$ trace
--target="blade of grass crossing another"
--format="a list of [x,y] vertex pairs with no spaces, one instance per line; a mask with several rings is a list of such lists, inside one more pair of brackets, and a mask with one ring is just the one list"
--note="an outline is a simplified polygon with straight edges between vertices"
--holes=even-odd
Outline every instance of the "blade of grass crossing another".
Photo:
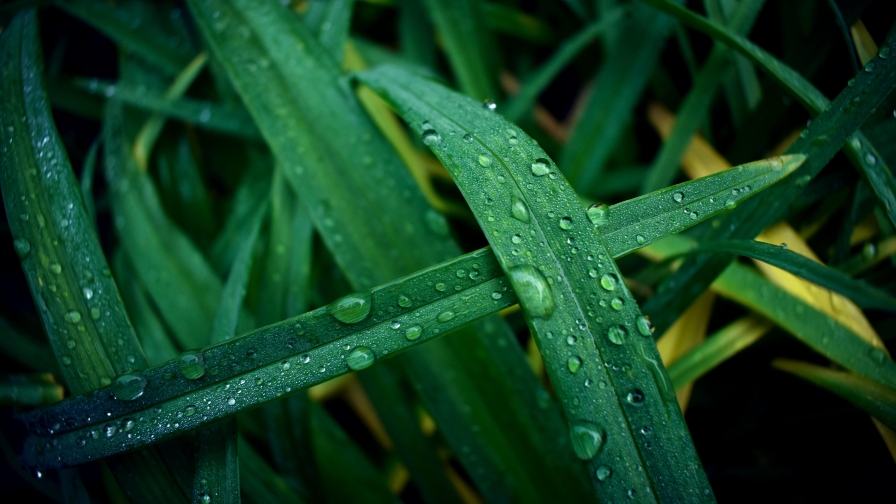
[[[589,469],[599,499],[623,499],[635,493],[648,501],[680,500],[713,501],[712,492],[699,463],[669,381],[650,334],[650,330],[595,228],[578,202],[578,198],[540,148],[520,130],[476,102],[396,67],[382,67],[360,74],[357,78],[382,95],[422,137],[450,172],[479,220],[520,300],[567,415],[573,447]],[[642,443],[644,425],[651,431],[651,450]],[[607,479],[607,470],[617,476]]]
[[[4,98],[0,113],[0,141],[3,147],[0,181],[16,249],[43,322],[68,387],[73,394],[84,393],[112,383],[113,375],[147,367],[147,361],[128,320],[84,204],[81,192],[53,121],[43,83],[43,68],[35,10],[29,9],[20,12],[5,29],[0,41],[0,51],[4,78],[0,87]],[[134,502],[152,502],[159,499],[186,500],[182,490],[153,448],[121,458],[114,467],[117,478]]]

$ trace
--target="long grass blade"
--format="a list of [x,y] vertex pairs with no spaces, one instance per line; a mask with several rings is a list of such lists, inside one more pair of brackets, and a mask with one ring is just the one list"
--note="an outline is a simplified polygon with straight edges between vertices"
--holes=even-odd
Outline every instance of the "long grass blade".
[[[422,137],[451,173],[487,235],[501,265],[520,300],[566,414],[574,450],[590,471],[598,499],[625,499],[633,488],[648,501],[676,500],[713,501],[712,493],[698,460],[647,323],[624,284],[608,250],[572,190],[540,148],[519,129],[474,101],[397,67],[382,67],[360,74],[358,78],[383,96]],[[650,434],[651,449],[642,445],[636,425],[659,426]],[[626,372],[612,372],[604,363],[618,367],[625,362]],[[608,479],[608,471],[618,475]]]

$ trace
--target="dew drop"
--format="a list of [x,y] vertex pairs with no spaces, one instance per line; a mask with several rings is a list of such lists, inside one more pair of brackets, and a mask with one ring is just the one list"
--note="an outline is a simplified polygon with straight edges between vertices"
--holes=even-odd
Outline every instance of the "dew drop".
[[609,221],[609,206],[602,203],[594,203],[586,209],[586,213],[589,219],[595,226],[600,227],[608,223]]
[[62,272],[62,268],[60,264],[56,263],[52,263],[49,265],[49,269],[52,273],[56,274],[60,274]]
[[596,469],[595,474],[598,480],[602,482],[605,481],[612,476],[612,469],[605,465],[601,465]]
[[684,200],[684,195],[681,191],[677,191],[673,193],[672,198],[676,203],[680,203]]
[[375,354],[370,348],[363,346],[358,346],[347,355],[346,359],[346,363],[350,369],[357,371],[371,366],[375,360]]
[[133,419],[127,418],[123,419],[121,425],[121,430],[126,432],[131,430],[135,427],[136,423]]
[[301,323],[297,322],[296,322],[293,327],[293,331],[297,336],[301,336],[305,334],[305,330]]
[[447,322],[455,318],[455,313],[452,311],[444,311],[440,313],[439,313],[437,317],[437,321],[441,323]]
[[188,351],[183,353],[182,353],[178,359],[178,364],[181,372],[187,379],[198,379],[204,376],[206,370],[205,368],[204,357],[202,353],[195,351]]
[[737,205],[736,201],[732,199],[728,199],[725,203],[725,208],[729,210],[735,209]]
[[577,356],[570,356],[567,361],[567,366],[569,371],[574,374],[580,370],[582,366],[582,359]]
[[564,230],[569,230],[572,226],[572,220],[570,217],[567,216],[563,217],[559,220],[559,227]]
[[21,238],[16,238],[14,241],[14,247],[17,254],[20,260],[24,260],[29,254],[31,249],[31,245],[29,241],[25,239]]
[[628,332],[624,326],[618,325],[614,325],[609,328],[607,334],[608,338],[611,342],[615,344],[620,345],[624,344],[628,336]]
[[616,289],[618,281],[616,275],[608,273],[603,275],[600,280],[600,283],[603,288],[608,291],[612,291]]
[[77,323],[81,321],[82,317],[79,311],[73,310],[68,312],[64,316],[65,320],[70,323]]
[[511,213],[512,217],[521,222],[528,223],[530,219],[529,213],[526,204],[522,200],[515,196],[514,196],[512,205],[511,206]]
[[635,405],[641,405],[644,401],[645,397],[643,392],[639,389],[635,389],[627,394],[626,399],[630,404]]
[[473,139],[472,135],[468,134],[466,134],[463,136],[463,140],[468,143],[473,141]]
[[408,341],[413,341],[419,338],[422,333],[423,329],[420,325],[414,325],[409,327],[405,331],[405,336]]
[[610,303],[611,307],[615,310],[619,311],[620,309],[621,311],[624,306],[624,301],[621,297],[617,297],[613,299],[612,299]]
[[520,265],[508,269],[508,277],[519,299],[522,306],[528,315],[534,317],[548,317],[553,313],[555,305],[553,295],[543,274],[531,265]]
[[550,162],[543,158],[538,158],[532,163],[531,167],[531,171],[534,176],[540,177],[548,174],[550,170]]
[[369,292],[367,293],[357,293],[348,295],[333,302],[327,308],[328,313],[341,322],[349,324],[353,324],[361,321],[365,319],[369,316],[371,309],[371,296]]
[[605,441],[605,433],[601,428],[591,422],[581,421],[576,421],[570,424],[570,434],[573,448],[577,457],[583,460],[590,460],[596,457],[604,445]]
[[485,154],[480,154],[478,157],[478,163],[483,167],[488,167],[491,165],[492,161],[490,157]]
[[502,293],[498,291],[494,291],[491,295],[492,299],[497,300],[501,299],[502,297]]
[[497,107],[497,106],[491,99],[487,99],[482,102],[483,109],[484,108],[490,111],[495,111]]
[[648,316],[644,315],[639,315],[636,320],[636,326],[639,332],[643,336],[648,337],[652,335],[655,329],[653,325]]
[[411,306],[412,304],[412,300],[407,296],[403,294],[398,297],[397,303],[400,307],[407,308]]
[[642,245],[646,242],[646,238],[643,235],[639,234],[635,236],[636,243],[639,243],[637,244]]
[[518,234],[514,234],[511,238],[511,242],[514,244],[520,244],[522,241],[522,237]]
[[100,310],[96,307],[92,307],[91,309],[90,307],[90,315],[93,320],[97,320],[100,318],[101,314]]
[[112,386],[113,396],[119,400],[129,401],[138,398],[143,395],[147,380],[144,374],[138,371],[128,371],[117,376],[113,379]]
[[190,405],[186,406],[183,412],[184,416],[188,416],[186,417],[193,416],[197,411],[197,407],[194,405]]
[[423,132],[422,136],[422,140],[424,144],[428,146],[432,146],[437,144],[441,142],[441,137],[439,133],[432,129],[428,129]]

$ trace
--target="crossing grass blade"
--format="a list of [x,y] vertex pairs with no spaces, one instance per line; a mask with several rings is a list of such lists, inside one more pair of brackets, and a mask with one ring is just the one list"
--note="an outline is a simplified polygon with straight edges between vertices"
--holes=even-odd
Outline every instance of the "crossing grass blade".
[[622,9],[617,9],[603,16],[598,20],[591,23],[561,45],[548,61],[523,82],[520,92],[515,95],[500,112],[511,122],[517,122],[529,111],[540,95],[562,69],[567,65],[589,44],[610,26],[618,22],[624,13]]
[[839,271],[825,266],[783,247],[750,240],[731,240],[727,241],[706,243],[690,252],[697,253],[710,251],[723,252],[749,257],[774,265],[832,291],[838,292],[850,298],[861,307],[892,311],[896,310],[896,298],[885,292],[859,280],[854,279]]
[[[806,162],[790,177],[790,181],[772,188],[759,197],[746,202],[721,221],[719,226],[708,231],[705,240],[716,241],[739,238],[748,239],[756,236],[766,227],[780,219],[789,204],[827,163],[846,141],[852,144],[851,136],[873,110],[887,95],[896,83],[896,58],[878,58],[874,72],[862,72],[856,76],[853,85],[844,89],[825,111],[815,119],[805,135],[801,135],[788,149],[787,153],[801,153],[807,156]],[[728,264],[730,258],[708,255],[698,255],[686,261],[666,283],[675,285],[661,292],[645,304],[645,311],[650,314],[659,329],[667,327],[712,281]],[[894,41],[892,36],[882,47],[890,47]]]
[[790,373],[825,389],[847,400],[879,420],[892,429],[896,429],[896,391],[893,387],[884,386],[873,380],[851,373],[831,369],[808,363],[784,359],[776,359],[771,363],[775,368]]
[[[113,7],[100,0],[67,0],[55,3],[60,7],[108,36],[121,46],[135,53],[170,74],[175,75],[188,64],[193,54],[190,42],[184,32],[174,29],[170,22],[160,22],[168,17],[168,13],[151,4],[133,1],[123,2]],[[172,37],[176,40],[174,46],[170,42]]]
[[9,374],[0,376],[0,403],[4,406],[19,406],[30,407],[41,406],[55,403],[63,399],[64,391],[62,386],[56,383],[51,374]]
[[640,98],[673,24],[670,20],[642,5],[633,4],[626,7],[631,12],[619,29],[619,39],[615,44],[616,50],[610,52],[599,71],[590,97],[568,143],[563,147],[557,163],[578,193],[588,195],[601,174],[608,159],[615,149],[624,129],[628,125],[635,105]]
[[0,353],[17,361],[31,371],[55,371],[58,364],[54,356],[52,348],[45,342],[31,335],[10,323],[6,318],[0,315]]
[[[189,3],[210,49],[222,63],[283,169],[285,178],[297,192],[329,251],[355,289],[364,290],[459,254],[459,249],[452,241],[446,220],[426,203],[393,149],[385,142],[355,100],[340,83],[339,68],[302,23],[292,22],[277,2],[233,2]],[[511,494],[521,499],[555,498],[577,500],[588,498],[585,476],[565,445],[556,443],[564,428],[555,404],[540,407],[535,398],[542,386],[528,369],[523,353],[507,343],[506,334],[499,324],[465,329],[449,339],[421,347],[411,355],[399,357],[397,364],[407,373],[458,458],[486,498],[500,500]],[[457,276],[433,284],[451,285]],[[381,415],[389,414],[389,408],[378,408]],[[409,434],[391,433],[396,438]],[[230,37],[233,29],[240,37]]]
[[112,83],[95,79],[76,79],[74,85],[92,95],[108,98],[113,97],[133,107],[175,118],[208,130],[253,139],[258,138],[259,134],[252,120],[243,108],[227,104],[181,97],[173,100],[157,90],[142,88],[127,82]]
[[[416,130],[449,170],[477,217],[521,303],[567,417],[574,451],[588,468],[599,500],[624,499],[635,492],[647,501],[681,500],[713,501],[712,492],[701,468],[650,331],[649,321],[642,316],[597,230],[581,207],[576,196],[544,152],[520,130],[481,104],[397,67],[382,67],[359,74],[357,78],[380,94]],[[649,426],[651,448],[647,448],[639,426]]]
[[[43,83],[43,62],[37,35],[36,13],[32,8],[19,13],[6,28],[0,41],[4,79],[2,83],[3,106],[0,110],[0,138],[4,150],[0,167],[0,179],[7,213],[10,217],[10,226],[24,271],[67,386],[73,394],[84,393],[112,383],[113,376],[147,366],[147,361],[128,320],[85,207],[79,187],[53,121]],[[184,493],[154,447],[118,460],[114,467],[117,478],[134,502],[149,502],[160,498],[179,501]]]
[[348,35],[355,0],[338,0],[330,2],[317,2],[319,12],[312,16],[310,12],[305,14],[305,21],[321,45],[331,56],[336,62],[341,62],[343,57],[343,51]]

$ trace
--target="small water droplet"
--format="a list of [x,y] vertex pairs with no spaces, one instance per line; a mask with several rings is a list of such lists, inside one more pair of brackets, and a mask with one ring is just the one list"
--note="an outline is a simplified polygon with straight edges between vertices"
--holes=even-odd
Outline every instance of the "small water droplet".
[[414,325],[409,327],[405,331],[405,336],[408,341],[413,341],[419,338],[422,333],[423,329],[420,325]]
[[570,217],[567,216],[563,217],[559,220],[559,227],[564,230],[569,230],[572,226],[572,220]]
[[582,366],[582,359],[577,356],[570,356],[567,361],[567,366],[569,371],[574,374],[580,370]]
[[628,332],[624,326],[618,325],[614,325],[609,328],[607,334],[608,338],[611,342],[615,344],[620,345],[624,344],[628,336]]
[[62,272],[62,268],[60,264],[56,263],[52,263],[49,265],[49,269],[52,273],[56,274],[60,274]]
[[872,73],[875,67],[875,65],[873,61],[869,61],[864,67],[864,71],[868,73]]
[[737,204],[737,202],[733,199],[728,199],[725,203],[725,208],[729,210],[736,208]]
[[112,386],[113,395],[116,399],[128,401],[136,399],[143,395],[147,380],[144,374],[138,371],[128,371],[117,376],[113,379]]
[[502,293],[498,291],[494,291],[491,295],[492,299],[497,300],[501,299],[502,297]]
[[70,323],[77,323],[81,321],[82,318],[81,313],[75,310],[71,310],[64,315],[65,320]]
[[594,203],[586,209],[586,213],[589,219],[595,226],[600,227],[608,223],[609,221],[609,206],[602,203]]
[[96,307],[92,307],[91,309],[90,307],[90,315],[93,320],[97,320],[100,318],[101,314],[100,310]]
[[227,404],[231,406],[235,405],[236,401],[235,402],[235,398],[230,398],[227,400]]
[[612,476],[612,469],[605,465],[601,465],[596,469],[595,474],[598,480],[603,482]]
[[626,399],[630,404],[635,405],[641,405],[644,401],[645,397],[643,392],[639,389],[635,389],[627,394]]
[[484,154],[480,154],[478,157],[478,163],[483,167],[488,167],[491,165],[492,161],[490,157],[488,155]]
[[346,359],[346,363],[350,369],[357,371],[371,366],[375,360],[375,354],[370,348],[363,346],[358,346],[347,355]]
[[121,430],[126,432],[131,430],[136,426],[136,422],[132,419],[128,418],[126,418],[122,420],[121,426]]
[[570,435],[574,451],[578,458],[582,460],[590,460],[596,457],[604,445],[605,441],[605,433],[601,428],[591,422],[581,421],[573,421],[570,426]]
[[17,254],[20,260],[24,260],[29,254],[31,249],[31,245],[29,241],[25,239],[21,238],[16,238],[14,241],[14,247]]
[[621,310],[624,306],[624,300],[621,298],[617,297],[613,299],[612,299],[610,304],[612,308],[618,311]]
[[594,268],[590,268],[588,272],[588,275],[592,278],[597,278],[599,274],[599,272],[598,270]]
[[603,275],[600,280],[600,283],[603,288],[608,291],[612,291],[615,290],[618,282],[617,277],[613,274],[609,273]]
[[186,406],[183,412],[184,416],[188,417],[194,415],[197,411],[197,407],[194,405],[189,405],[187,406]]
[[878,55],[881,59],[886,59],[889,57],[890,51],[890,47],[888,46],[884,46],[879,50]]
[[472,135],[468,134],[466,134],[463,136],[463,140],[468,143],[473,141],[473,139]]
[[512,217],[519,221],[526,223],[530,221],[529,213],[526,204],[522,200],[515,196],[514,196],[512,205],[511,206],[511,213]]
[[432,129],[428,129],[423,132],[422,136],[422,140],[424,144],[428,146],[432,146],[437,144],[441,142],[441,137],[439,133]]
[[371,309],[371,297],[370,293],[355,293],[343,297],[328,305],[327,312],[342,323],[353,324],[361,321],[365,319],[369,316]]
[[487,99],[482,102],[483,108],[484,108],[490,111],[495,111],[497,106],[496,105],[491,99]]
[[400,307],[407,308],[411,306],[412,304],[412,300],[407,296],[403,294],[399,296],[397,302]]
[[108,437],[112,437],[117,431],[117,427],[112,424],[108,424],[104,426],[103,430],[104,434]]
[[672,198],[676,203],[680,203],[684,200],[684,195],[681,191],[677,191],[672,194]]
[[877,159],[875,155],[869,152],[865,155],[864,159],[866,163],[870,166],[874,166],[877,162]]
[[532,163],[531,167],[531,171],[534,176],[540,177],[548,174],[550,170],[550,162],[543,158],[538,158]]
[[522,237],[518,234],[514,234],[511,238],[511,242],[514,244],[520,244],[522,241]]
[[642,245],[646,242],[646,238],[643,235],[639,234],[635,236],[636,243],[639,243],[637,244]]
[[198,379],[204,376],[206,370],[205,368],[204,357],[202,353],[195,351],[188,351],[183,353],[182,353],[178,359],[178,364],[181,372],[187,379]]
[[447,285],[443,282],[440,282],[436,283],[435,287],[437,291],[443,292],[447,290]]
[[438,322],[443,323],[451,320],[455,317],[455,313],[452,311],[444,311],[440,313],[439,313],[437,317]]

